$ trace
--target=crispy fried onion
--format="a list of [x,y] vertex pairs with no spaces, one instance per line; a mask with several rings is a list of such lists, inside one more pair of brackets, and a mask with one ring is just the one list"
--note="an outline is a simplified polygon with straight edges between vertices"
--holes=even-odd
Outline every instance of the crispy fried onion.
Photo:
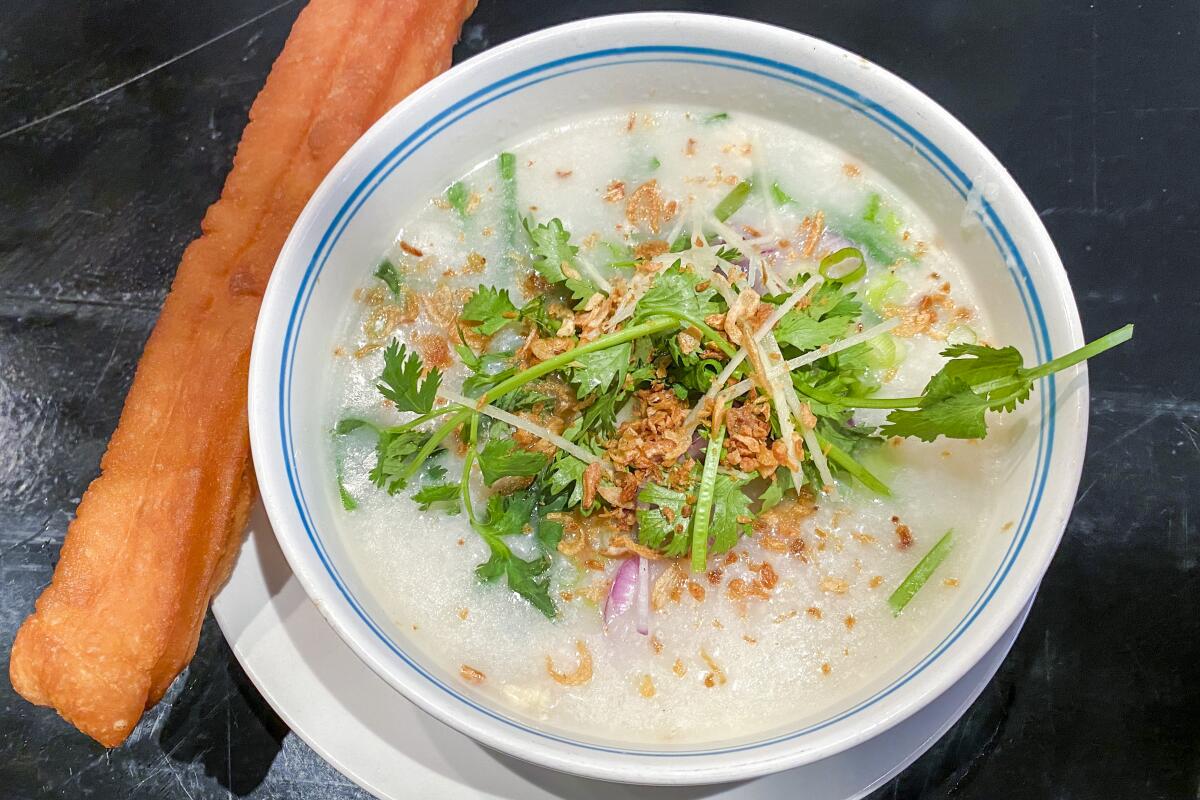
[[651,595],[651,602],[653,609],[657,611],[666,606],[668,602],[673,601],[678,602],[687,576],[686,572],[679,566],[678,562],[672,562],[654,583]]
[[591,680],[593,673],[593,666],[592,657],[585,643],[581,640],[577,640],[576,647],[579,658],[579,663],[575,670],[569,673],[560,672],[555,667],[551,656],[546,656],[546,669],[551,678],[561,685],[566,686],[575,686],[585,684]]
[[610,558],[619,558],[630,554],[637,555],[650,560],[655,560],[664,558],[663,554],[651,548],[640,544],[623,534],[618,534],[610,539],[607,547],[600,554]]

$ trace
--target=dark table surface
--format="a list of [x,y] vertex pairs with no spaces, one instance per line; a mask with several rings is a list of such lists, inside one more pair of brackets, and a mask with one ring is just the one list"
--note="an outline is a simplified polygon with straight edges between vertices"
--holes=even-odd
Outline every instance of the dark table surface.
[[[1089,338],[1129,320],[1138,323],[1137,340],[1093,366],[1091,434],[1078,504],[1025,628],[1000,672],[969,712],[933,749],[874,797],[1193,798],[1200,796],[1200,544],[1191,505],[1200,492],[1200,257],[1200,3],[1012,0],[697,2],[654,6],[743,15],[804,31],[860,53],[911,81],[965,122],[1006,164],[1037,208],[1067,264]],[[197,234],[202,211],[217,197],[253,99],[302,4],[297,0],[0,0],[0,670],[7,676],[9,642],[49,577],[75,504],[93,476],[183,247]],[[210,617],[194,661],[131,744],[108,753],[48,712],[28,705],[0,678],[0,798],[365,798],[300,742],[254,692]],[[458,60],[536,28],[596,13],[645,8],[635,0],[482,0],[455,53]]]

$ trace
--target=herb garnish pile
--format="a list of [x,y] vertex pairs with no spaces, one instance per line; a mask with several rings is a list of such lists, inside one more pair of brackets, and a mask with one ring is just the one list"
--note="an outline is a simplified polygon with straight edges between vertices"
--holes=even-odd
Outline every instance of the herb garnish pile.
[[[857,247],[843,248],[789,280],[768,276],[781,291],[753,290],[742,253],[702,229],[679,237],[653,266],[625,252],[612,263],[619,269],[634,265],[648,279],[635,294],[621,281],[617,299],[582,263],[560,220],[519,219],[513,208],[505,233],[529,255],[527,263],[551,289],[521,304],[504,289],[480,285],[463,308],[459,322],[480,340],[508,329],[526,338],[521,350],[490,351],[456,343],[455,351],[469,373],[460,394],[443,388],[441,372],[395,341],[386,349],[377,389],[399,412],[414,416],[402,424],[384,427],[357,418],[340,421],[335,433],[371,432],[376,438],[372,483],[390,494],[408,490],[421,508],[464,514],[491,554],[475,571],[482,581],[500,581],[548,617],[556,616],[547,574],[567,522],[599,514],[638,543],[668,558],[688,558],[694,571],[704,571],[708,556],[729,551],[750,529],[755,515],[800,492],[836,492],[836,482],[855,482],[883,495],[889,488],[861,462],[863,452],[890,437],[978,439],[987,435],[987,412],[1010,412],[1029,397],[1036,381],[1130,339],[1130,325],[1043,365],[1027,367],[1016,348],[960,343],[944,348],[945,363],[916,398],[877,398],[876,368],[897,350],[870,297],[889,290],[876,282],[860,295],[867,260]],[[893,257],[878,201],[842,233],[877,259]],[[749,197],[751,185],[745,180],[717,205],[711,216],[721,224]],[[580,330],[563,321],[607,305],[608,324]],[[613,443],[630,430],[651,432],[641,438],[624,436],[645,449],[617,454]],[[889,411],[881,426],[867,426],[853,416],[860,408]],[[532,537],[537,555],[521,558],[508,543],[514,536]],[[457,445],[463,456],[461,470],[451,476],[439,457]],[[467,213],[464,189],[456,183],[446,197],[459,214]],[[757,461],[740,461],[748,441],[747,430],[761,438]],[[500,173],[511,201],[514,160],[501,156]],[[398,293],[397,273],[385,263],[375,276]],[[471,479],[476,468],[489,493],[483,499],[472,498]],[[673,433],[656,429],[651,409],[673,423]],[[775,183],[770,194],[780,204],[792,201]],[[356,504],[338,480],[347,510]]]

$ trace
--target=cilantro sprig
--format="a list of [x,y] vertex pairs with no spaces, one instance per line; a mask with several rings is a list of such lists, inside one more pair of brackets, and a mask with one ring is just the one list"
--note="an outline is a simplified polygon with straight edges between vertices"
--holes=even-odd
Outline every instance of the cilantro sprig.
[[576,301],[584,302],[599,291],[594,283],[582,275],[577,259],[578,247],[570,244],[570,234],[564,228],[560,219],[554,217],[549,222],[533,224],[527,219],[522,220],[533,254],[532,267],[549,283],[562,285]]
[[420,357],[416,352],[409,353],[404,345],[394,339],[384,351],[385,363],[377,387],[383,396],[394,403],[398,411],[425,414],[432,410],[442,375],[436,367],[431,368],[422,381],[423,364]]
[[[658,272],[617,330],[586,340],[540,362],[519,351],[474,350],[464,342],[466,328],[489,338],[509,326],[526,337],[556,337],[563,324],[555,304],[592,299],[605,283],[589,269],[559,217],[540,223],[517,214],[515,156],[503,153],[498,162],[503,189],[501,215],[514,263],[524,255],[552,290],[523,303],[506,289],[481,284],[462,307],[457,352],[466,374],[458,401],[436,405],[444,375],[396,340],[385,349],[377,389],[398,411],[416,417],[393,427],[356,417],[340,421],[333,432],[338,436],[374,434],[375,460],[367,477],[389,495],[408,489],[419,508],[464,514],[489,553],[474,571],[481,582],[501,582],[548,618],[558,613],[551,594],[554,554],[563,535],[562,511],[577,516],[615,512],[613,494],[599,491],[589,508],[582,505],[588,451],[603,458],[607,441],[617,432],[618,413],[637,390],[673,391],[681,404],[694,407],[738,348],[705,321],[728,310],[726,296],[712,289],[708,273],[688,263],[691,238],[682,235],[670,248],[681,256],[670,268]],[[864,466],[866,449],[886,436],[976,438],[986,435],[988,412],[1009,412],[1028,399],[1037,381],[1131,338],[1131,325],[1043,365],[1027,366],[1016,348],[961,343],[942,350],[946,361],[916,398],[875,398],[880,363],[872,357],[874,340],[812,359],[789,374],[794,388],[806,399],[808,410],[784,411],[817,423],[808,441],[825,454],[834,473],[886,496],[889,487]],[[635,477],[641,484],[635,513],[640,543],[672,558],[689,558],[693,570],[704,570],[709,555],[726,552],[751,531],[752,516],[782,502],[797,487],[783,468],[764,484],[722,464],[726,430],[707,430],[708,446],[688,475],[671,472],[670,486],[621,473],[608,463],[601,488]],[[863,325],[863,304],[847,282],[826,276],[827,280],[772,327],[774,360],[822,350]],[[565,408],[562,451],[550,455],[520,446],[509,424],[522,424],[495,408],[536,421]],[[899,220],[874,198],[855,224],[881,241],[899,235]],[[733,218],[752,197],[753,184],[743,180],[713,210],[719,220]],[[440,459],[453,435],[464,448],[461,477],[448,481]],[[608,246],[607,271],[636,265],[629,242]],[[471,196],[459,182],[446,191],[446,201],[466,219]],[[404,291],[401,273],[385,261],[375,273],[395,294]],[[855,422],[853,413],[863,407],[890,412],[880,428]],[[336,481],[347,512],[358,505],[343,483],[340,443]],[[805,481],[822,486],[811,458],[799,466]],[[722,243],[716,257],[731,264],[742,259],[737,249]],[[765,412],[771,438],[780,438],[779,411]],[[795,202],[774,183],[768,199],[782,205]],[[559,389],[564,384],[574,389],[576,404],[560,402]],[[742,362],[733,379],[750,375],[755,365]],[[878,262],[884,246],[862,246]],[[781,294],[761,298],[776,306],[789,296]]]
[[987,427],[985,416],[986,411],[1011,411],[1028,398],[1036,381],[1081,362],[1133,338],[1133,325],[1127,325],[1077,350],[1038,366],[1026,368],[1019,352],[1014,347],[994,348],[984,345],[961,344],[949,347],[941,353],[950,360],[930,379],[914,408],[893,410],[881,430],[882,435],[913,437],[929,442],[939,437],[973,439],[986,437]]
[[464,322],[475,323],[479,332],[486,336],[491,336],[502,328],[518,319],[520,315],[510,298],[508,291],[482,285],[468,299],[460,316]]
[[547,464],[549,460],[545,454],[539,452],[524,450],[516,447],[515,442],[509,438],[493,438],[477,453],[478,461],[485,483],[490,487],[503,477],[525,477],[537,475]]

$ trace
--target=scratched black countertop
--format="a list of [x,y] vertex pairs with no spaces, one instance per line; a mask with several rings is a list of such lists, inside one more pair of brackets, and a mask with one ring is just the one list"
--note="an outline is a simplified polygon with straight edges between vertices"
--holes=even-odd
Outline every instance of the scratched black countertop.
[[[860,53],[906,78],[958,116],[998,155],[1030,197],[1063,255],[1090,339],[1128,320],[1138,323],[1137,339],[1093,365],[1091,431],[1079,501],[1025,628],[997,676],[960,722],[910,768],[873,798],[1197,798],[1200,775],[1200,544],[1192,506],[1200,486],[1200,3],[1012,0],[714,2],[652,4],[756,18],[804,31]],[[75,504],[92,478],[181,253],[222,186],[248,111],[302,4],[275,0],[0,0],[0,675],[6,676],[11,637],[50,575]],[[127,746],[107,753],[46,710],[30,707],[0,677],[0,798],[366,798],[296,738],[250,686],[210,616],[193,663]],[[593,14],[651,7],[633,0],[482,0],[456,51],[456,61],[537,28]]]

